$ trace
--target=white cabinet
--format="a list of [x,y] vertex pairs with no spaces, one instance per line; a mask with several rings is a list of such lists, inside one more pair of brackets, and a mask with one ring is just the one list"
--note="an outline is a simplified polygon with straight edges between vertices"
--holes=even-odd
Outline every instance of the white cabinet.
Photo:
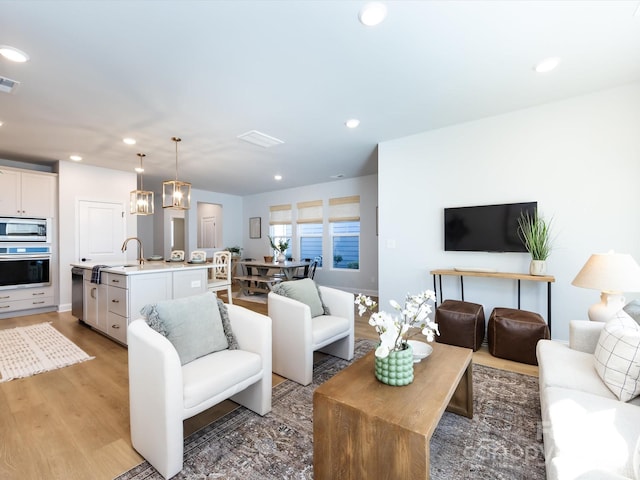
[[91,274],[91,269],[85,270],[84,279],[84,321],[90,326],[123,344],[127,345],[126,332],[129,322],[140,317],[140,311],[145,305],[159,302],[167,299],[178,298],[206,292],[206,283],[207,268],[172,271],[161,271],[149,273],[129,275],[109,272],[102,272],[100,286],[90,282]]
[[8,312],[33,309],[52,306],[54,305],[54,291],[52,286],[47,287],[35,288],[23,288],[0,291],[0,314]]
[[0,216],[17,216],[51,218],[55,217],[56,195],[56,175],[42,172],[29,172],[1,167],[2,173],[0,177]]
[[207,273],[208,269],[198,269],[196,270],[189,270],[177,271],[173,273],[173,298],[180,298],[202,293],[206,290],[207,282]]

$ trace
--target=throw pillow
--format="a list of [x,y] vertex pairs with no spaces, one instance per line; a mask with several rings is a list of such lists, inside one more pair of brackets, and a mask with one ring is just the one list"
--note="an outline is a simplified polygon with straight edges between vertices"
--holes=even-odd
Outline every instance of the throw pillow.
[[182,365],[208,354],[229,348],[216,298],[211,292],[205,294],[159,302],[155,304],[145,306],[141,311],[150,326],[163,335],[172,343],[178,354]]
[[229,350],[239,349],[239,345],[235,336],[232,330],[227,307],[225,303],[221,299],[217,298],[217,302],[219,311],[221,318],[223,327],[228,344]]
[[629,303],[622,309],[640,325],[640,300],[634,300]]
[[640,327],[624,310],[620,310],[613,318],[606,323],[601,333],[594,353],[595,369],[608,388],[622,401],[629,401],[640,394]]
[[315,282],[311,279],[307,278],[299,280],[281,282],[273,287],[272,292],[296,300],[309,306],[312,317],[328,314],[328,308],[325,313],[325,307],[321,299],[320,293]]

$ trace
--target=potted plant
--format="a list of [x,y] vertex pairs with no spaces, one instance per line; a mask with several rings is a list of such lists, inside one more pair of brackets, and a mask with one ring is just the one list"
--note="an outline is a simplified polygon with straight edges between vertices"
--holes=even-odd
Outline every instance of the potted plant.
[[397,314],[393,314],[378,310],[377,303],[369,297],[359,293],[355,300],[360,317],[367,311],[372,312],[368,323],[374,327],[379,336],[380,340],[375,351],[375,374],[377,379],[384,383],[396,386],[407,385],[413,381],[413,351],[408,339],[412,328],[419,328],[426,337],[428,342],[432,342],[439,333],[438,325],[428,317],[432,312],[432,304],[436,302],[435,291],[427,290],[417,295],[406,295],[404,306],[393,300],[389,302]]
[[239,257],[241,252],[242,248],[238,246],[235,246],[231,247],[227,247],[225,250],[230,252],[231,253],[233,257]]
[[274,238],[270,236],[268,236],[272,248],[277,254],[277,262],[285,262],[285,253],[288,248],[289,244],[289,239],[280,239],[276,242]]
[[550,254],[551,250],[551,220],[547,221],[542,217],[536,212],[533,216],[528,212],[522,212],[518,220],[518,234],[531,256],[530,271],[530,275],[544,275],[546,272],[546,261]]

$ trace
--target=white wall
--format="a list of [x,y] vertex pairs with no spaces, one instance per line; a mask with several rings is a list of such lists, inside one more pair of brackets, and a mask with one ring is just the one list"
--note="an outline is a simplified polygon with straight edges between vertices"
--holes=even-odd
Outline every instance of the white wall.
[[189,252],[202,249],[197,248],[197,235],[198,217],[197,208],[198,202],[202,202],[221,205],[221,214],[217,221],[222,225],[222,244],[220,248],[212,249],[204,249],[210,257],[214,251],[237,245],[242,245],[243,231],[243,198],[239,196],[195,189],[192,189],[191,196],[191,208],[186,214],[186,223],[188,244]]
[[[77,230],[78,232],[77,206],[78,200],[91,200],[107,202],[122,202],[124,206],[127,220],[125,237],[136,236],[137,228],[137,216],[128,214],[130,192],[136,189],[136,173],[113,170],[62,160],[59,164],[59,257],[60,261],[59,282],[60,288],[59,311],[66,311],[71,309],[71,279],[70,264],[78,261]],[[133,257],[135,259],[135,249],[131,249]]]
[[[330,198],[354,195],[360,195],[361,234],[360,239],[360,270],[332,270],[328,264],[317,270],[315,278],[318,283],[343,289],[349,291],[377,295],[378,285],[378,255],[376,231],[376,208],[378,204],[377,175],[342,180],[244,197],[243,226],[243,241],[237,243],[243,246],[242,256],[260,259],[264,256],[272,254],[267,235],[269,231],[269,206],[291,203],[294,211],[294,223],[296,202],[322,200],[326,219],[328,210],[328,202]],[[249,221],[250,217],[261,217],[262,235],[260,239],[249,239]],[[330,254],[329,224],[325,220],[323,245],[325,258]],[[293,245],[293,257],[298,256],[297,245]]]
[[[537,201],[539,210],[546,218],[552,217],[556,234],[555,247],[548,261],[548,273],[557,279],[552,288],[552,337],[567,340],[569,319],[586,319],[588,307],[599,300],[599,292],[573,287],[570,283],[591,254],[612,249],[640,260],[640,223],[638,219],[640,164],[640,82],[617,88],[386,142],[379,144],[379,252],[381,305],[387,305],[390,299],[402,300],[406,294],[433,287],[430,269],[460,266],[489,267],[503,271],[528,273],[529,254],[443,252],[443,209],[447,207],[528,201]],[[494,306],[516,307],[516,283],[508,280],[465,278],[465,300],[484,304],[487,317]],[[522,309],[538,311],[546,317],[546,284],[522,282]],[[459,298],[459,283],[456,277],[443,278],[444,298]],[[627,300],[638,295],[627,294]]]

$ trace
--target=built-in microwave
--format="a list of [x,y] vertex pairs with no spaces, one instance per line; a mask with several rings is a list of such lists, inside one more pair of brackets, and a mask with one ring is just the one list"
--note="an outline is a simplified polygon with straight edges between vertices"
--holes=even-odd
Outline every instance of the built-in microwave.
[[42,218],[18,218],[0,217],[0,242],[41,242],[50,243],[51,227],[51,220]]

